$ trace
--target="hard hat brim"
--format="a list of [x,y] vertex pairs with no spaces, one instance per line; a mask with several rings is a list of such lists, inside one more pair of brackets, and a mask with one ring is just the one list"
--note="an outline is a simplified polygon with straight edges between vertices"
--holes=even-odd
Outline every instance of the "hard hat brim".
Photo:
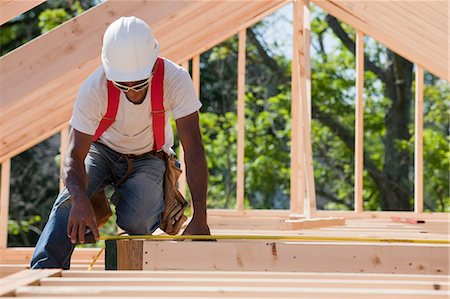
[[124,72],[116,69],[110,66],[107,60],[106,60],[102,54],[102,63],[106,78],[111,81],[124,82],[129,82],[143,80],[149,78],[152,70],[157,58],[157,55],[154,55],[150,58],[149,63],[147,66],[139,70],[132,72]]

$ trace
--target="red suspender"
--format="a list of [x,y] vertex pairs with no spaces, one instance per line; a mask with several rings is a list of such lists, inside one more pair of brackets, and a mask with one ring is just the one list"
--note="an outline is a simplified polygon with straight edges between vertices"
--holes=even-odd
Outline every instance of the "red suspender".
[[[163,95],[164,69],[164,60],[158,56],[156,63],[156,69],[151,84],[151,102],[152,120],[154,140],[154,146],[153,150],[157,151],[161,150],[165,142],[165,134],[164,130],[165,126],[165,116]],[[107,111],[100,123],[93,137],[93,141],[96,141],[114,122],[118,110],[120,95],[120,90],[114,86],[112,82],[108,80],[108,102]]]
[[112,82],[108,80],[107,82],[108,94],[108,102],[107,111],[100,123],[93,137],[93,141],[96,141],[112,124],[115,120],[117,114],[119,103],[120,94],[120,90],[114,86]]
[[164,132],[165,122],[165,114],[163,100],[163,93],[164,71],[164,60],[158,56],[156,63],[156,70],[151,83],[151,98],[152,120],[154,140],[154,146],[153,150],[157,151],[161,150],[165,142],[165,136]]

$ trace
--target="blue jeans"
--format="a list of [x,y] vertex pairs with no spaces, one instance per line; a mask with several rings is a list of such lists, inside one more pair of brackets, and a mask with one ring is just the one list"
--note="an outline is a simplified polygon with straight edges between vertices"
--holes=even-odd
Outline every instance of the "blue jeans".
[[[131,235],[151,234],[159,227],[161,214],[164,208],[164,200],[163,185],[165,166],[165,162],[157,157],[148,155],[132,159],[133,171],[123,183],[115,188],[114,198],[113,202],[116,206],[117,225],[126,232]],[[58,268],[69,269],[71,256],[75,246],[71,242],[67,234],[67,227],[71,204],[70,194],[65,187],[55,201],[47,223],[38,240],[31,262],[31,268],[35,269],[44,268]],[[106,146],[98,143],[93,143],[85,160],[85,164],[88,180],[87,195],[90,197],[98,191],[102,190],[109,185],[114,186],[127,171],[127,162],[124,155],[114,151]]]

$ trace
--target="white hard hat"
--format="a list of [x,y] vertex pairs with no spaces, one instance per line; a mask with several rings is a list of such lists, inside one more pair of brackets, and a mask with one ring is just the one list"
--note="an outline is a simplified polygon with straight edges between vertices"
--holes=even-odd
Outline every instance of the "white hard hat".
[[126,82],[137,81],[149,78],[154,65],[159,53],[159,45],[154,36],[150,27],[143,21],[133,16],[131,17],[122,17],[112,23],[105,32],[103,39],[102,56],[101,54],[103,68],[107,79],[113,81]]

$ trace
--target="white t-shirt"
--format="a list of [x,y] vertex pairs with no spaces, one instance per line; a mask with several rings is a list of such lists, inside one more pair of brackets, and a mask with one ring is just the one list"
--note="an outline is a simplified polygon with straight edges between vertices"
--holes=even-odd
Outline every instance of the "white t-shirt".
[[[153,150],[154,142],[151,109],[151,85],[142,104],[134,104],[126,98],[124,93],[120,90],[120,100],[115,122],[101,135],[99,141],[116,151],[125,154],[142,154]],[[165,142],[163,149],[168,152],[173,145],[173,134],[170,122],[170,114],[172,114],[175,120],[196,112],[202,105],[197,96],[189,74],[181,67],[169,60],[165,59],[164,80],[164,106],[166,111],[165,116]],[[106,78],[101,65],[82,84],[77,95],[70,124],[76,130],[89,135],[94,135],[100,122],[107,110],[107,89]]]

